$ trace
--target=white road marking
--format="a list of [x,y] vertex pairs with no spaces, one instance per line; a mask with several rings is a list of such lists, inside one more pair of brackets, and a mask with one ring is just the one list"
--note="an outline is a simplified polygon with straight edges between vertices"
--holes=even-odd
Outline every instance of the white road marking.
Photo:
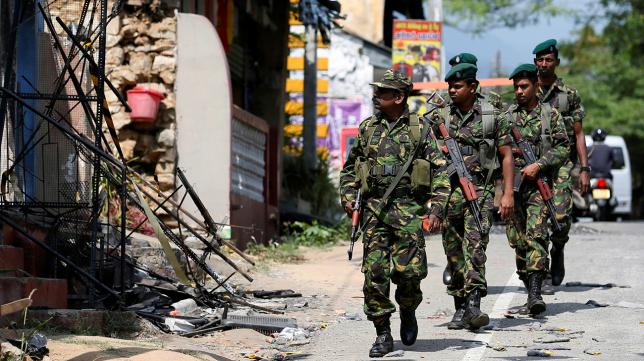
[[[504,317],[504,314],[508,309],[515,295],[519,293],[515,291],[521,284],[517,274],[513,272],[512,275],[494,304],[492,311],[489,315],[491,320],[491,324],[495,329]],[[478,361],[482,359],[491,340],[494,335],[494,331],[492,329],[490,332],[478,334],[475,340],[479,342],[480,346],[469,349],[462,360],[465,361]]]

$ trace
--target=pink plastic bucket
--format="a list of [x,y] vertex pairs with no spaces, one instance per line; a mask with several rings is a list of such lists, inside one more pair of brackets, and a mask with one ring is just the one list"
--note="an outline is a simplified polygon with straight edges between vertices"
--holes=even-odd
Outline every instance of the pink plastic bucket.
[[132,110],[130,114],[131,120],[148,123],[154,123],[157,117],[159,104],[165,96],[160,92],[156,90],[147,88],[141,86],[137,86],[134,88],[127,91],[128,102]]

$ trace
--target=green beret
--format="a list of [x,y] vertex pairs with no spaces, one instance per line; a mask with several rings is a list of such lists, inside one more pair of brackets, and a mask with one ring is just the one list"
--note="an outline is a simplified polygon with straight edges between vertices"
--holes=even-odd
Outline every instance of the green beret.
[[477,60],[478,60],[476,56],[470,53],[460,53],[453,57],[449,60],[449,65],[454,66],[460,63],[469,63],[475,65],[477,65]]
[[465,79],[476,78],[477,68],[475,65],[468,63],[461,63],[452,67],[447,74],[444,81],[457,80],[461,80]]
[[518,67],[514,69],[514,70],[509,77],[509,79],[512,79],[516,77],[526,78],[532,78],[537,77],[537,67],[533,64],[526,63],[526,64],[519,65]]
[[370,83],[370,85],[380,88],[393,89],[408,93],[412,90],[412,84],[411,80],[407,77],[396,71],[390,69],[385,72],[381,81],[377,82]]
[[553,52],[558,52],[558,50],[556,46],[558,42],[554,39],[549,39],[547,40],[542,42],[535,47],[533,51],[533,54],[538,54],[544,52],[552,53]]

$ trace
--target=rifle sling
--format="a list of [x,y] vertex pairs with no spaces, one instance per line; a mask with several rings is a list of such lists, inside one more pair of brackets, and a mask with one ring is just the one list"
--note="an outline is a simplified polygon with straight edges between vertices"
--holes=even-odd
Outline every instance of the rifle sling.
[[383,196],[380,200],[375,209],[375,210],[365,222],[364,221],[360,229],[360,233],[364,232],[363,231],[363,227],[372,219],[375,214],[379,214],[384,207],[389,197],[394,190],[397,185],[404,175],[416,156],[422,144],[425,140],[429,132],[429,126],[425,126],[423,129],[420,140],[416,146],[415,150],[411,153],[409,157],[390,184],[386,190]]

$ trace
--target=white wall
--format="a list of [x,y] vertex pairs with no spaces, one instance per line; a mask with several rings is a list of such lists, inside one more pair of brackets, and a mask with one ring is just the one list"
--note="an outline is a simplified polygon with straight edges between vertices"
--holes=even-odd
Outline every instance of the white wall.
[[[226,56],[216,30],[207,18],[199,15],[179,13],[177,22],[178,41],[177,46],[176,103],[178,166],[182,169],[216,222],[230,216],[230,195],[231,109],[231,88]],[[187,197],[185,203],[187,209],[198,215],[195,206]]]

